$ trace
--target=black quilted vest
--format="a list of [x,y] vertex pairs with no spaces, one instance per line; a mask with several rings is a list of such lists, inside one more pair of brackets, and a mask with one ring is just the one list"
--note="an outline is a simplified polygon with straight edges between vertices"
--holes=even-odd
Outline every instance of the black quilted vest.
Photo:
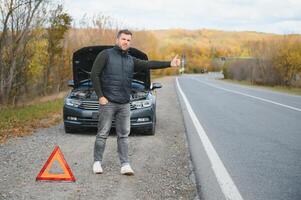
[[117,46],[106,50],[108,55],[107,63],[102,72],[101,79],[102,91],[104,95],[109,101],[122,104],[123,103],[127,103],[130,101],[131,89],[131,85],[133,76],[134,64],[133,59],[128,53],[123,51]]

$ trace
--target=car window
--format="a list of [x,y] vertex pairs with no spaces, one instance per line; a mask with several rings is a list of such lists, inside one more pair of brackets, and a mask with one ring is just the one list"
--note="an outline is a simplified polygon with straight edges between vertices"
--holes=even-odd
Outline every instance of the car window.
[[92,82],[90,79],[89,81],[85,81],[80,83],[79,86],[80,87],[84,87],[84,88],[88,87],[92,87]]
[[133,81],[132,84],[132,89],[137,90],[144,90],[145,89],[145,85],[144,84],[139,82]]
[[[133,80],[132,85],[132,89],[137,90],[144,90],[145,88],[144,82],[143,84],[142,82]],[[92,82],[91,80],[89,81],[85,81],[81,83],[80,83],[79,87],[83,88],[92,87]]]

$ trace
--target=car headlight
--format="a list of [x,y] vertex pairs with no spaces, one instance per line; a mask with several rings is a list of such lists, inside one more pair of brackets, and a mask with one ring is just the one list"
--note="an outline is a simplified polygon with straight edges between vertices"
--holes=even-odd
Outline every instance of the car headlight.
[[66,98],[65,100],[65,104],[69,106],[76,107],[78,107],[81,103],[81,101],[76,99]]
[[138,109],[140,108],[144,108],[152,106],[151,105],[151,100],[142,100],[140,101],[132,101],[132,106]]

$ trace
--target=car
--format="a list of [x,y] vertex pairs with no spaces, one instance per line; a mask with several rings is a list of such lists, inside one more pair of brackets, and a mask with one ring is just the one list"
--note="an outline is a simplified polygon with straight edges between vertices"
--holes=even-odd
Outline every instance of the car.
[[[93,88],[90,76],[92,66],[97,55],[102,51],[108,48],[112,48],[114,46],[87,46],[89,47],[84,47],[74,52],[72,61],[73,71],[73,80],[68,80],[68,86],[72,87],[72,88],[67,95],[64,100],[63,112],[64,128],[66,133],[72,133],[83,128],[97,128],[99,112],[99,105],[98,98]],[[131,130],[136,130],[139,132],[150,135],[154,135],[156,128],[156,90],[163,86],[159,83],[151,83],[150,72],[149,68],[134,72],[132,84],[132,92],[130,100],[131,118]],[[148,60],[147,54],[135,48],[130,48],[128,52],[130,55],[143,60]],[[115,126],[114,120],[113,119],[112,124],[113,130]]]

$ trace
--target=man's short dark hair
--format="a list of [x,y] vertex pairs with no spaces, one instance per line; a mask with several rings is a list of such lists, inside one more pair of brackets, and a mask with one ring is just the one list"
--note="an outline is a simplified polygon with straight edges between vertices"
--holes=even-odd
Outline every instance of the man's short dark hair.
[[131,32],[127,29],[121,29],[123,30],[119,30],[117,36],[117,38],[119,38],[121,34],[131,35],[132,37],[132,32]]

